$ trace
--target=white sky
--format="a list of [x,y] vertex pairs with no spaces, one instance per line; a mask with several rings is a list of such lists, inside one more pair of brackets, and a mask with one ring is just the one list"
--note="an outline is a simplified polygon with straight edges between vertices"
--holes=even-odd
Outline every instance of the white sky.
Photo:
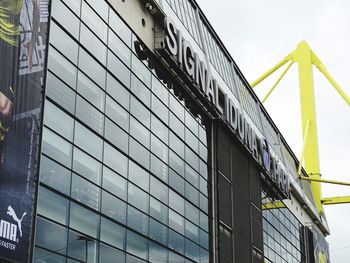
[[[200,6],[241,70],[249,82],[253,81],[259,76],[293,50],[300,41],[306,40],[314,51],[326,66],[328,70],[345,92],[350,96],[350,0],[246,0],[242,1],[234,0],[197,0]],[[316,99],[321,171],[323,178],[345,181],[350,181],[350,172],[348,168],[350,160],[350,109],[333,88],[315,68],[314,75]],[[299,92],[297,69],[297,64],[292,67],[265,104],[268,111],[296,155],[300,155],[302,137],[301,134]],[[350,262],[350,204],[325,207],[326,215],[330,226],[331,234],[327,239],[330,244],[331,258],[331,263],[343,263]],[[350,195],[350,187],[323,185],[323,197],[343,195]],[[273,84],[280,74],[278,72],[257,87],[257,95],[262,98]]]

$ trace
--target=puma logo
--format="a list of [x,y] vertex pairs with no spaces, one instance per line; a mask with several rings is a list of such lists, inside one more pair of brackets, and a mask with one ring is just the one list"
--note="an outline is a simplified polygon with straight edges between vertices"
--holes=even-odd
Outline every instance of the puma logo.
[[22,237],[22,221],[25,216],[26,216],[26,212],[25,211],[20,220],[19,218],[18,218],[14,210],[11,206],[8,206],[8,209],[7,214],[13,218],[13,220],[17,222],[18,228],[20,233],[20,237]]

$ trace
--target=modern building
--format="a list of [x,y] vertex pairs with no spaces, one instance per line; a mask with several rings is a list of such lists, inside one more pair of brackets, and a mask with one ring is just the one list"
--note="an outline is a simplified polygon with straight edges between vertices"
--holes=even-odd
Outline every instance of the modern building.
[[[2,180],[12,181],[0,189],[4,203],[1,207],[0,256],[12,262],[59,263],[63,262],[116,263],[152,262],[243,263],[253,262],[296,263],[330,262],[326,237],[329,233],[326,219],[317,213],[309,182],[300,182],[297,175],[298,161],[196,2],[192,0],[47,0],[38,2],[40,10],[40,26],[37,30],[39,37],[34,50],[34,68],[30,54],[22,45],[20,49],[20,63],[31,66],[19,68],[20,84],[18,89],[12,125],[5,137],[4,162]],[[29,21],[29,31],[22,30],[21,36],[34,35],[36,7],[31,1],[24,1],[21,22]],[[17,177],[26,179],[21,186],[15,186]],[[24,200],[28,202],[26,207],[19,205]],[[25,87],[33,87],[30,93]]]

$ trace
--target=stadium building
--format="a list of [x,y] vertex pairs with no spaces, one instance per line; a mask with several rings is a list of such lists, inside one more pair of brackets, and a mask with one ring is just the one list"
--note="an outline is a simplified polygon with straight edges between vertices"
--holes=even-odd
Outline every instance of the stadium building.
[[[14,93],[12,121],[8,126],[2,109],[0,136],[3,140],[0,196],[3,201],[0,207],[0,257],[9,262],[59,263],[63,262],[116,263],[154,262],[239,263],[309,263],[330,262],[326,237],[329,233],[326,219],[318,214],[309,182],[298,180],[298,160],[273,122],[196,2],[192,0],[47,0],[42,1],[16,0],[17,6],[9,9],[19,30],[18,43],[8,40],[5,33],[0,30],[0,49],[10,48],[19,69],[14,75],[16,88]],[[3,25],[0,15],[0,29]]]

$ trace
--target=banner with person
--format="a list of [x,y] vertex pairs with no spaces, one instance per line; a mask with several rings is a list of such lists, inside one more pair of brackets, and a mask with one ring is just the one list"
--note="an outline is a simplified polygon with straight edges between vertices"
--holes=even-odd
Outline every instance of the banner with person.
[[49,14],[49,0],[0,0],[0,201],[0,262],[29,262],[30,258],[31,242],[33,235],[33,219],[36,182],[38,150],[40,129],[41,108],[43,97],[43,83],[47,43],[47,33]]

